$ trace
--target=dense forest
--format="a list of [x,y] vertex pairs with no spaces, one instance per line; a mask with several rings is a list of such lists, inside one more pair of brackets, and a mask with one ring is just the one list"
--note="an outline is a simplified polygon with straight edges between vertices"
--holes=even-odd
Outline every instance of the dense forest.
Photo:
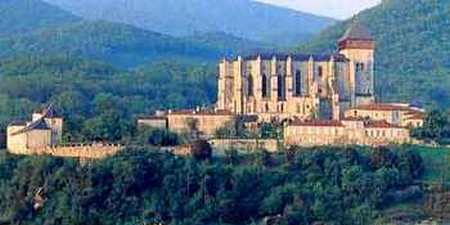
[[[415,180],[420,179],[424,171],[424,162],[411,146],[402,149],[358,149],[353,148],[339,149],[293,149],[298,154],[270,154],[262,152],[248,155],[238,155],[231,152],[222,157],[216,157],[201,161],[194,158],[182,158],[150,149],[130,149],[119,155],[104,160],[81,165],[74,161],[44,157],[17,157],[0,153],[0,220],[7,224],[109,224],[248,224],[372,224],[383,217],[383,210],[396,204],[419,201],[424,198],[424,190],[415,184]],[[420,219],[427,215],[415,215]]]
[[[207,65],[201,66],[193,66],[183,62],[163,61],[129,71],[117,69],[105,63],[64,56],[47,57],[22,57],[0,62],[0,130],[4,132],[6,125],[13,120],[19,120],[28,119],[31,112],[47,103],[52,103],[58,113],[65,117],[65,132],[70,140],[75,141],[92,140],[97,138],[105,140],[116,141],[130,135],[134,125],[136,116],[150,113],[157,109],[184,108],[199,106],[213,102],[216,94],[216,84],[214,78],[215,68]],[[113,131],[114,135],[110,135],[107,131]]]

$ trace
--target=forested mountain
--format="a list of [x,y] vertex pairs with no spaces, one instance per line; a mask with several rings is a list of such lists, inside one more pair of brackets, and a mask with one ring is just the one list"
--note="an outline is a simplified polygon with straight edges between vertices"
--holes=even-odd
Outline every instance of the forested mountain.
[[38,29],[45,28],[47,29],[79,21],[80,19],[68,12],[62,10],[55,6],[36,0],[0,0],[0,38],[8,35],[29,33]]
[[105,61],[121,67],[134,67],[157,60],[178,59],[185,59],[193,62],[204,61],[214,61],[223,56],[240,53],[263,47],[262,44],[225,34],[221,35],[206,34],[193,37],[177,38],[123,24],[100,21],[89,21],[81,19],[56,7],[38,0],[9,0],[0,3],[0,29],[3,33],[0,37],[0,58],[6,58],[29,54],[34,55],[60,55],[64,54],[73,56]]
[[4,58],[13,56],[30,54],[34,55],[57,54],[66,54],[110,62],[122,67],[132,67],[155,60],[174,58],[190,58],[193,62],[196,59],[202,59],[215,60],[223,53],[213,46],[208,46],[148,31],[138,29],[127,25],[117,24],[106,22],[88,22],[79,22],[55,28],[39,30],[29,34],[0,39],[0,57]]
[[334,22],[333,19],[321,17],[288,9],[247,0],[154,0],[150,1],[145,0],[45,0],[84,18],[93,19],[98,19],[129,24],[140,28],[177,36],[189,36],[200,33],[223,32],[242,38],[282,45],[296,43],[304,40]]
[[[374,36],[377,42],[376,59],[376,76],[378,94],[382,100],[401,101],[409,101],[426,104],[431,103],[446,107],[450,107],[450,16],[450,1],[430,0],[385,0],[380,5],[359,14],[356,18],[357,22],[367,26]],[[336,48],[336,40],[341,36],[352,21],[348,20],[326,29],[319,35],[311,41],[301,46],[298,51],[315,52],[333,52]]]

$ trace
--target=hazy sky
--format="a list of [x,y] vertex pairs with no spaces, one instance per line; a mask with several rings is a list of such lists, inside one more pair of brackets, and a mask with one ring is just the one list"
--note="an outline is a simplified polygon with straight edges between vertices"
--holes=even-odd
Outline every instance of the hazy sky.
[[270,3],[278,5],[285,6],[303,11],[335,18],[342,19],[348,18],[360,11],[367,8],[375,5],[382,0],[255,0],[261,2]]

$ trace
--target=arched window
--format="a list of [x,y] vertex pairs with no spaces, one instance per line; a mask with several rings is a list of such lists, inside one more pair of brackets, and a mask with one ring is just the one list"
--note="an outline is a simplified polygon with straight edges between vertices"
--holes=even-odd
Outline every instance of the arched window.
[[247,94],[248,96],[252,96],[254,95],[253,78],[251,74],[248,77],[248,85]]
[[294,92],[296,96],[300,96],[301,94],[301,83],[302,85],[301,76],[301,71],[299,70],[297,70],[295,74],[295,86],[294,88],[295,92]]
[[268,97],[268,92],[269,94],[268,87],[269,89],[268,84],[268,78],[266,74],[263,74],[262,77],[262,97],[264,98]]
[[278,97],[280,100],[284,100],[285,96],[285,91],[286,93],[285,86],[285,77],[280,74],[277,77],[277,85],[278,93]]
[[318,74],[319,78],[322,78],[323,74],[323,70],[322,66],[319,66],[318,69]]

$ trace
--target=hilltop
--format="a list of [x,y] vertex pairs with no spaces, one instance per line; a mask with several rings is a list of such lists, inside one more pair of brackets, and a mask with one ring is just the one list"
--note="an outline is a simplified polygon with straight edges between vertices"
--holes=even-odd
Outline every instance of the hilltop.
[[175,36],[191,36],[195,34],[200,34],[221,32],[242,38],[260,42],[265,42],[277,45],[283,45],[297,43],[311,37],[322,29],[335,22],[335,20],[289,9],[247,0],[154,0],[150,1],[144,0],[45,0],[48,2],[73,13],[83,18],[94,20],[103,20],[128,24],[144,29],[158,32]]
[[[427,105],[434,104],[444,107],[450,107],[450,64],[449,58],[450,52],[450,23],[448,15],[450,14],[450,1],[422,0],[387,0],[377,6],[362,12],[356,16],[356,20],[370,29],[377,42],[376,61],[377,91],[383,101],[411,101]],[[308,52],[333,52],[336,48],[336,40],[341,36],[352,21],[351,18],[326,29],[311,41],[298,47],[297,51]]]

